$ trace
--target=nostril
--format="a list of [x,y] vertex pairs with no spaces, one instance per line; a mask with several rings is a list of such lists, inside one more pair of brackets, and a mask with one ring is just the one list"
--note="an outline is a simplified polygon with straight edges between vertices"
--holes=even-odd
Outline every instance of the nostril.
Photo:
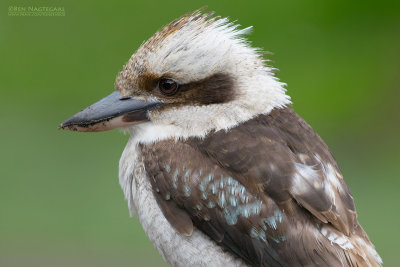
[[122,100],[122,101],[131,99],[131,97],[129,96],[124,96],[126,97],[121,97],[120,100]]

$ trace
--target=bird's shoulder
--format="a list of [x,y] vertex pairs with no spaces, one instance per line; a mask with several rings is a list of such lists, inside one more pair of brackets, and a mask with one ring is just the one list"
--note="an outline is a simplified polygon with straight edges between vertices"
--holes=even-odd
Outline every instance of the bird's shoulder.
[[203,140],[199,139],[190,140],[191,145],[204,154],[209,155],[210,159],[226,170],[241,178],[241,182],[248,188],[252,187],[256,190],[268,195],[279,205],[292,199],[305,208],[314,216],[325,223],[330,223],[342,232],[348,235],[353,232],[357,224],[355,207],[352,195],[339,169],[335,160],[326,144],[314,130],[296,113],[289,107],[275,109],[267,115],[261,115],[245,123],[226,132],[222,131],[212,134]]
[[141,146],[146,171],[158,203],[169,222],[182,234],[189,235],[196,226],[217,242],[226,247],[249,263],[277,265],[294,259],[299,260],[302,256],[282,255],[296,251],[288,248],[289,239],[294,239],[302,234],[298,229],[311,224],[332,224],[337,231],[349,235],[357,224],[354,203],[350,192],[340,173],[335,161],[326,145],[307,123],[290,108],[285,107],[257,117],[226,131],[213,132],[204,138],[190,138],[183,141],[167,140]]

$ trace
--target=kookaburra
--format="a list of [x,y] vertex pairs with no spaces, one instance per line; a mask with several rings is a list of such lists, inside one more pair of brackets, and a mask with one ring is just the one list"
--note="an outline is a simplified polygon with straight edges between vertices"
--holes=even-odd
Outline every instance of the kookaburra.
[[225,18],[213,17],[212,13],[196,11],[172,21],[139,47],[117,77],[114,92],[60,124],[60,128],[85,132],[103,131],[119,128],[131,134],[119,163],[119,180],[131,213],[136,215],[148,237],[165,260],[173,266],[380,266],[383,262],[358,221],[352,195],[328,147],[306,122],[292,110],[290,101],[283,84],[274,75],[274,69],[267,65],[260,50],[252,47],[243,37],[250,29],[242,29]]

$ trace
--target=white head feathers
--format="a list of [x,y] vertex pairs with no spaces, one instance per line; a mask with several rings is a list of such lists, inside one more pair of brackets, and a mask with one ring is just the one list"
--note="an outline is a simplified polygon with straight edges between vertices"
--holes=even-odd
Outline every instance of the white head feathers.
[[144,76],[149,77],[171,77],[179,84],[187,84],[203,80],[220,73],[230,76],[234,85],[234,99],[226,103],[220,103],[204,105],[182,105],[164,109],[160,111],[155,110],[149,113],[151,122],[130,127],[126,129],[141,142],[150,142],[171,137],[178,138],[184,138],[190,136],[203,136],[212,130],[228,129],[235,126],[260,114],[269,112],[274,108],[290,104],[289,98],[285,93],[284,84],[274,77],[272,68],[266,65],[261,52],[257,49],[250,46],[242,36],[250,31],[250,28],[238,29],[239,25],[229,22],[227,18],[210,18],[212,13],[202,14],[197,10],[172,22],[158,32],[140,47],[125,66],[116,81],[116,88],[124,95],[133,95],[137,97],[146,99],[151,98],[161,99],[147,90],[142,90]]

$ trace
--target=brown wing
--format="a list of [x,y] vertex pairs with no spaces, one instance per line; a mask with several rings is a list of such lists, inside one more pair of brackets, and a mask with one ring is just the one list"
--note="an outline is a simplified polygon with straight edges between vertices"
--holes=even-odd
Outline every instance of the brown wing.
[[355,265],[354,255],[333,244],[321,234],[320,230],[325,224],[331,232],[352,233],[355,228],[363,233],[362,229],[358,226],[352,197],[338,170],[335,162],[326,146],[307,124],[290,109],[286,108],[273,111],[269,116],[260,116],[226,132],[222,131],[209,134],[205,139],[194,138],[184,141],[168,140],[149,145],[142,145],[145,168],[153,188],[159,205],[169,222],[182,234],[190,235],[196,226],[218,243],[253,265],[270,266],[290,266],[315,265],[324,266]]
[[[280,226],[286,219],[273,201],[265,203],[254,193],[248,190],[227,172],[211,161],[204,155],[188,144],[180,142],[164,141],[153,145],[147,149],[143,149],[146,170],[156,193],[156,198],[164,214],[172,225],[181,233],[187,235],[191,233],[193,224],[204,232],[217,242],[223,244],[235,253],[249,262],[260,265],[263,261],[274,266],[279,266],[279,262],[284,262],[279,256],[275,249],[265,246],[265,242],[274,242],[273,247],[278,247],[280,242],[284,237]],[[269,221],[262,223],[262,217]],[[188,214],[192,220],[186,219]],[[185,215],[181,213],[184,209]]]
[[289,108],[284,109],[276,109],[267,116],[260,116],[242,125],[231,130],[229,134],[220,131],[203,140],[192,140],[203,152],[210,155],[213,160],[232,172],[246,178],[242,181],[249,186],[255,183],[262,185],[264,192],[280,204],[293,199],[324,223],[330,223],[347,235],[353,232],[357,222],[355,208],[352,195],[339,170],[336,163],[327,146],[305,121]]

